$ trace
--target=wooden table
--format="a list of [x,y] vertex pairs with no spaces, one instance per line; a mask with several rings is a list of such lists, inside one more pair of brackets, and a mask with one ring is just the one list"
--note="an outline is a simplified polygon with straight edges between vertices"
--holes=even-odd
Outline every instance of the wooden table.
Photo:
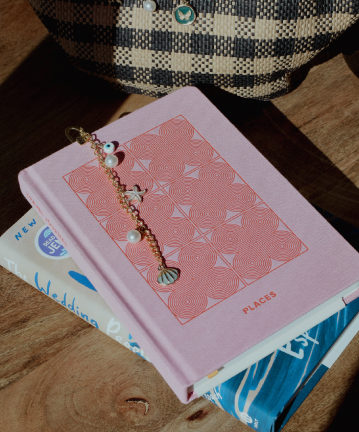
[[[245,431],[250,429],[206,400],[199,399],[188,405],[182,405],[152,366],[5,270],[0,268],[0,430],[4,432],[75,431],[125,432],[130,431]],[[346,36],[312,63],[306,79],[294,92],[271,102],[245,100],[211,89],[203,90],[234,124],[283,174],[305,197],[314,203],[359,226],[359,50],[359,31],[357,26],[350,36]],[[16,177],[19,171],[66,145],[63,131],[67,125],[81,125],[87,130],[95,130],[115,120],[124,112],[132,111],[152,102],[154,98],[116,93],[105,84],[75,70],[47,33],[27,2],[23,0],[8,1],[0,0],[0,58],[1,190],[0,235],[28,210],[29,206],[19,191]],[[358,430],[356,404],[358,400],[359,340],[358,334],[333,367],[324,377],[290,421],[283,431]],[[150,404],[150,412],[144,417],[144,405],[124,402],[132,397],[145,398]]]

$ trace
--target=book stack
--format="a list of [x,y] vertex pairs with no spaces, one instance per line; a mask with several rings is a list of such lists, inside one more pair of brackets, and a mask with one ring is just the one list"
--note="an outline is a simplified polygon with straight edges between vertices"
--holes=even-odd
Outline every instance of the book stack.
[[[225,382],[207,392],[203,396],[254,429],[263,432],[278,430],[283,427],[325,373],[359,330],[359,298],[340,311],[278,349],[271,354]],[[38,290],[92,325],[147,361],[150,360],[126,328],[120,317],[116,317],[49,228],[32,208],[0,238],[0,264]],[[359,229],[321,209],[316,208],[349,243],[359,250]],[[287,409],[287,415],[282,415]]]
[[[46,225],[35,229],[38,217],[31,213],[15,229],[19,244],[31,232],[36,233],[34,243],[45,264],[34,273],[35,266],[30,263],[21,270],[15,258],[8,253],[6,264],[28,279],[35,287],[144,357],[148,356],[182,402],[187,403],[202,394],[257,430],[268,430],[306,382],[310,374],[356,313],[359,294],[359,255],[338,233],[217,110],[197,89],[184,88],[96,132],[97,140],[113,143],[120,163],[114,169],[127,191],[135,185],[146,190],[142,203],[135,206],[158,241],[167,265],[179,270],[180,278],[171,286],[158,285],[156,274],[157,266],[144,241],[134,244],[126,242],[127,230],[135,228],[118,203],[113,185],[108,181],[88,143],[81,146],[75,143],[19,173],[20,186],[25,196],[37,211]],[[274,385],[274,378],[281,392],[269,391]],[[332,336],[323,339],[322,334],[329,329]],[[67,285],[82,291],[81,296]],[[286,381],[280,383],[277,373]]]

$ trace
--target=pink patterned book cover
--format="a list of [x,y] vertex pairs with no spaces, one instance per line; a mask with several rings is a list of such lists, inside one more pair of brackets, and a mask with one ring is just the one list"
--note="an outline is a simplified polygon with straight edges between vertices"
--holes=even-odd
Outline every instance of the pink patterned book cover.
[[123,184],[130,188],[134,185],[139,185],[147,191],[143,202],[137,206],[142,218],[147,222],[160,245],[168,266],[180,269],[181,277],[174,285],[162,286],[157,283],[158,270],[146,241],[135,244],[127,243],[126,233],[134,227],[134,223],[119,207],[115,190],[99,165],[97,158],[63,176],[71,188],[112,240],[177,319],[183,325],[283,265],[289,262],[308,250],[305,245],[245,181],[198,132],[184,116],[180,115],[119,146],[116,152],[121,155],[122,162],[116,170]]
[[40,212],[45,220],[52,223],[74,259],[115,313],[123,320],[181,400],[187,402],[191,386],[196,382],[303,315],[359,281],[359,256],[240,133],[216,109],[197,89],[184,88],[96,132],[97,138],[104,142],[114,142],[120,163],[115,170],[128,191],[135,185],[146,192],[137,208],[140,215],[157,239],[167,265],[180,270],[180,277],[174,285],[159,286],[157,266],[146,242],[131,244],[126,241],[127,232],[136,226],[119,205],[114,188],[108,180],[88,144],[81,146],[75,143],[22,172],[19,178],[24,195]]

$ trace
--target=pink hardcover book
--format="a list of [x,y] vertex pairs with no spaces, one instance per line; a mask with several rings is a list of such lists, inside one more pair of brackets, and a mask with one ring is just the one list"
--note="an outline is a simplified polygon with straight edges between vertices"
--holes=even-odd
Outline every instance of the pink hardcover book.
[[101,142],[114,142],[120,162],[115,170],[128,190],[135,185],[146,192],[137,207],[141,216],[157,238],[167,265],[180,270],[180,278],[171,286],[162,286],[157,283],[157,266],[145,240],[135,244],[127,243],[126,234],[135,227],[126,213],[121,210],[113,187],[100,168],[89,143],[82,146],[74,143],[21,172],[19,178],[22,192],[64,244],[70,254],[117,316],[121,316],[126,325],[182,402],[186,403],[233,376],[333,314],[359,295],[359,255],[312,207],[223,115],[196,88],[183,88],[95,132]]

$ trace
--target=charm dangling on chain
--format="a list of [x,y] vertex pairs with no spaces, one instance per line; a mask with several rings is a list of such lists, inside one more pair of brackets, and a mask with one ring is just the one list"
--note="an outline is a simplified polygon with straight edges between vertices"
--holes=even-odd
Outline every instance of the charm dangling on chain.
[[[152,254],[157,262],[159,274],[157,282],[162,285],[169,285],[174,283],[179,277],[179,271],[174,268],[170,268],[166,267],[164,259],[157,241],[150,230],[139,216],[137,209],[131,205],[131,201],[136,200],[140,203],[142,200],[142,196],[146,191],[139,190],[135,184],[132,191],[128,191],[120,184],[118,174],[113,170],[118,165],[119,161],[117,157],[114,153],[115,147],[113,143],[108,143],[102,144],[93,139],[91,134],[85,132],[83,128],[71,127],[67,127],[65,133],[71,143],[76,142],[82,145],[89,142],[105,174],[114,187],[116,191],[117,198],[121,207],[131,218],[136,226],[127,233],[127,239],[129,243],[138,243],[143,237],[147,241]],[[70,131],[75,131],[79,134],[75,140],[70,136]]]
[[197,15],[194,8],[189,4],[188,0],[182,0],[184,1],[173,10],[174,20],[175,18],[176,22],[182,25],[191,25],[196,20],[197,16]]

